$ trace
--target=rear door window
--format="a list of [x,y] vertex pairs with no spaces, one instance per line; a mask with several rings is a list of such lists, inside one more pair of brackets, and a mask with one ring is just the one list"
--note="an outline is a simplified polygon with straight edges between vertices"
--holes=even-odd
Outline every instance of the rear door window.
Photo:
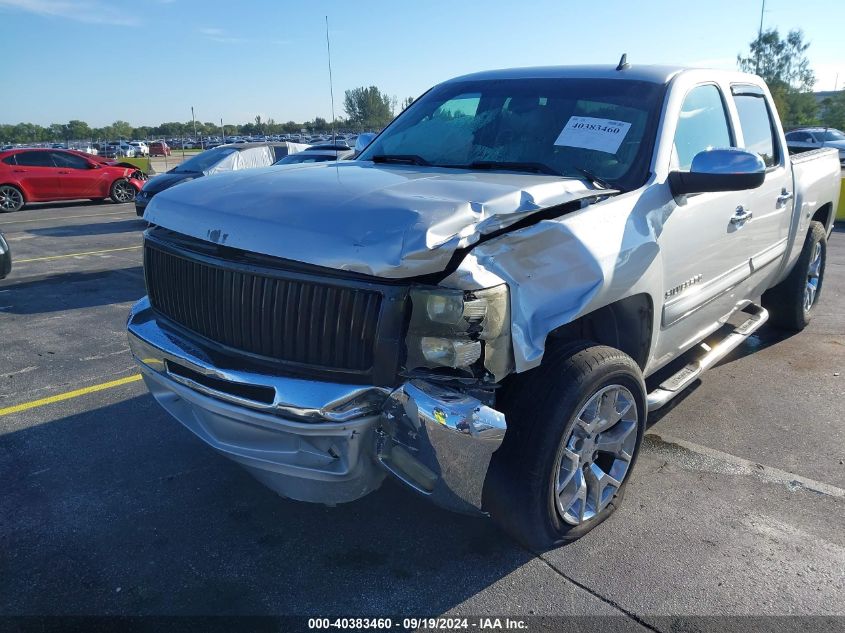
[[23,152],[16,155],[16,161],[18,166],[56,167],[49,152],[43,151],[45,152]]
[[779,144],[775,132],[776,128],[764,94],[758,87],[737,85],[732,87],[740,124],[744,141],[743,148],[749,151],[759,154],[763,159],[767,167],[772,167],[778,164],[780,160]]

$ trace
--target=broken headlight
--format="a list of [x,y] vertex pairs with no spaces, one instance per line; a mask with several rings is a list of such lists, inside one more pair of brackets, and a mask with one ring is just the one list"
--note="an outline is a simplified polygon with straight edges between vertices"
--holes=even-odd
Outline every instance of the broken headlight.
[[505,284],[490,288],[468,291],[443,288],[412,288],[410,292],[412,311],[406,343],[407,351],[406,369],[410,371],[421,369],[453,369],[463,376],[481,378],[488,374],[500,381],[512,368],[513,362],[510,338],[510,318],[508,289]]

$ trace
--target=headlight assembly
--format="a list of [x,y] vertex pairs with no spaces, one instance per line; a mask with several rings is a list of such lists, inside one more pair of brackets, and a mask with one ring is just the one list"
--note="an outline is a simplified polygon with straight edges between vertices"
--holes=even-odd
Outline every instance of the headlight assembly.
[[411,288],[412,314],[406,341],[407,353],[406,370],[449,368],[458,371],[460,375],[481,378],[486,372],[492,375],[494,380],[500,380],[512,369],[513,363],[510,336],[510,322],[508,290],[506,284],[491,288],[469,291],[441,288]]

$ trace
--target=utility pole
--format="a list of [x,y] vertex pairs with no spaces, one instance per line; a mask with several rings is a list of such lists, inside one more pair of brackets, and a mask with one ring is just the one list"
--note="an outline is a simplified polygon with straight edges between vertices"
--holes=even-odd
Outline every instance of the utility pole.
[[220,121],[222,136],[222,140],[223,144],[226,144],[225,132],[225,128],[223,124],[223,118],[221,117]]
[[331,65],[331,55],[330,48],[329,29],[328,16],[325,16],[326,26],[326,35],[328,59],[328,65],[330,84],[331,108],[332,120],[331,124],[332,136],[332,140],[333,144],[336,143],[335,128],[335,114],[333,92],[332,70]]
[[[192,119],[193,123],[194,138],[196,141],[197,137],[197,131],[195,118],[194,113],[194,108],[195,107],[191,106]],[[201,149],[203,149],[202,145],[202,141],[201,144]]]
[[762,4],[761,8],[760,19],[758,34],[757,47],[755,63],[755,74],[759,75],[760,69],[760,57],[762,45],[761,38],[762,40],[762,31],[765,8],[765,0],[762,0]]

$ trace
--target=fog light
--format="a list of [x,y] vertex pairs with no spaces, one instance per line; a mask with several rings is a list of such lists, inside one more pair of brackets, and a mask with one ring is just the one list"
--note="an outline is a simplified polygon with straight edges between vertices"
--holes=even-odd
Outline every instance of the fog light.
[[420,341],[421,351],[424,357],[428,362],[438,365],[455,368],[462,367],[468,367],[477,361],[481,355],[481,341],[457,340],[434,337],[422,337]]

